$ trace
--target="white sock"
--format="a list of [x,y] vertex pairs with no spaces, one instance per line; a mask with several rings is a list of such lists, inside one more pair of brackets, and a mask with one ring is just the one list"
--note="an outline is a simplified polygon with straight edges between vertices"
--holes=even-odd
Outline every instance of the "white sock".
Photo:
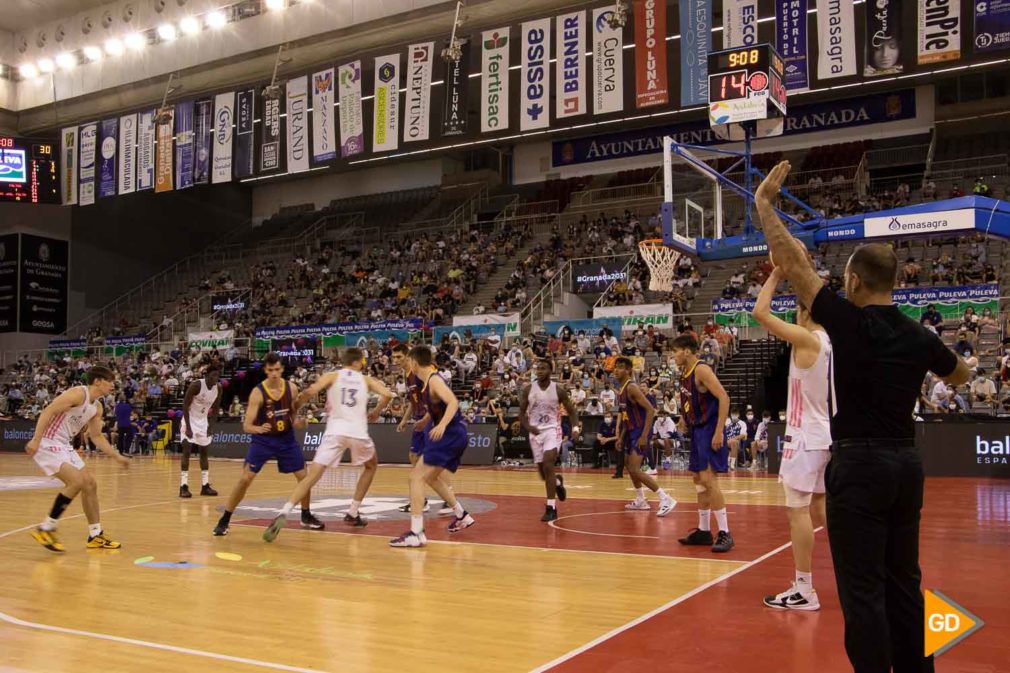
[[352,500],[351,505],[348,511],[348,514],[353,517],[357,516],[361,502],[360,500]]
[[719,531],[729,532],[727,517],[727,511],[724,507],[722,509],[714,511]]
[[201,482],[203,486],[209,485],[209,470],[201,470]]
[[728,458],[728,464],[730,468],[735,468],[736,466],[736,458],[735,458],[731,456],[731,457]]
[[411,515],[411,531],[416,534],[419,534],[423,532],[423,515]]
[[296,504],[292,502],[288,502],[281,508],[280,515],[284,516],[286,517],[293,509]]
[[57,524],[57,520],[47,516],[45,520],[39,525],[39,528],[44,531],[52,531],[56,529]]
[[180,486],[188,486],[188,471],[182,471],[181,473],[181,477]]
[[658,496],[662,499],[665,499],[669,497],[663,488],[658,488],[656,492]]
[[698,527],[700,531],[706,532],[710,532],[711,528],[710,523],[710,518],[711,510],[698,510],[699,518],[699,522]]
[[460,517],[464,515],[465,511],[461,503],[457,500],[455,507],[453,509],[455,516]]
[[89,537],[94,537],[102,533],[102,527],[100,523],[96,523],[94,524],[89,524],[88,528],[89,530]]
[[796,571],[795,576],[795,582],[797,590],[799,593],[805,596],[813,592],[812,577],[812,572],[804,572]]
[[554,499],[547,499],[547,507],[555,508],[556,506],[556,500]]
[[645,495],[644,491],[645,491],[644,487],[640,487],[636,489],[636,495],[637,493],[636,499],[640,501],[645,500]]

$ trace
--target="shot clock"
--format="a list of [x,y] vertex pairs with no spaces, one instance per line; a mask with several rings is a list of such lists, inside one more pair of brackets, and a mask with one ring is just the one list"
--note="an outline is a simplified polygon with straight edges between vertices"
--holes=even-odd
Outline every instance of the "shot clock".
[[784,84],[784,63],[770,44],[760,44],[709,53],[708,58],[709,86],[709,111],[710,123],[715,133],[721,137],[733,140],[744,139],[745,132],[741,124],[753,121],[752,137],[765,137],[781,134],[786,110],[786,90]]
[[17,138],[0,134],[0,202],[14,202],[56,204],[60,203],[58,168],[58,148],[51,140]]

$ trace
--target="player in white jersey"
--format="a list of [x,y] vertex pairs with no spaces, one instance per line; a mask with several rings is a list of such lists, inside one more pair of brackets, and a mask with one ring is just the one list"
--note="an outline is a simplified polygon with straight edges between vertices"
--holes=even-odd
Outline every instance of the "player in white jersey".
[[190,455],[193,444],[199,448],[201,475],[201,496],[217,496],[218,492],[211,487],[209,480],[208,448],[211,442],[209,419],[218,415],[222,392],[219,382],[220,376],[220,367],[212,364],[204,371],[204,378],[192,382],[187,390],[183,404],[183,416],[180,426],[182,453],[179,498],[192,498],[188,485],[188,475]]
[[561,409],[563,405],[573,426],[578,422],[577,411],[563,385],[550,381],[553,370],[552,360],[542,358],[535,366],[535,382],[524,387],[521,394],[519,419],[522,426],[527,432],[534,460],[545,483],[547,500],[546,509],[540,521],[549,522],[557,519],[556,499],[564,502],[566,494],[562,476],[555,473],[555,463],[562,439]]
[[765,597],[764,604],[772,608],[810,611],[819,609],[819,600],[813,587],[811,569],[815,525],[823,525],[825,521],[825,470],[830,459],[831,435],[830,430],[831,364],[831,342],[823,328],[814,322],[808,309],[798,303],[796,315],[797,325],[787,323],[771,314],[771,300],[777,286],[783,278],[777,267],[765,283],[757,299],[754,311],[754,318],[771,333],[792,344],[783,457],[779,471],[789,515],[793,552],[796,568],[795,581],[789,589],[777,595]]
[[89,527],[88,548],[99,549],[117,549],[122,545],[105,536],[100,521],[100,514],[96,480],[72,446],[73,439],[85,428],[89,438],[100,450],[125,467],[131,462],[113,447],[102,433],[102,404],[98,400],[115,389],[115,375],[106,367],[94,366],[86,373],[88,385],[75,387],[64,392],[45,408],[38,419],[34,436],[27,444],[25,449],[47,476],[55,476],[64,483],[64,488],[57,494],[49,515],[31,534],[34,539],[51,551],[64,552],[65,548],[55,535],[58,520],[77,494],[82,492],[82,503]]
[[[395,395],[381,382],[361,373],[366,362],[363,350],[356,348],[347,348],[342,357],[343,369],[325,374],[301,393],[295,405],[299,408],[322,391],[327,390],[327,423],[323,438],[305,479],[299,482],[290,499],[263,535],[264,540],[271,543],[285,526],[287,514],[307,495],[329,467],[337,467],[346,449],[350,449],[352,465],[361,465],[364,469],[357,482],[351,506],[344,518],[345,523],[362,528],[368,524],[359,514],[359,508],[374,478],[378,464],[375,446],[368,433],[368,423],[376,420]],[[380,397],[377,405],[369,414],[368,403],[370,392]]]

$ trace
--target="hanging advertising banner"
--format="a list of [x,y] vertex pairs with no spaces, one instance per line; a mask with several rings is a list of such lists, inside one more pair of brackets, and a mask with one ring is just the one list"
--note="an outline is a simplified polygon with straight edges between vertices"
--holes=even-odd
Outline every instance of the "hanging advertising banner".
[[335,70],[331,68],[312,75],[312,122],[313,160],[317,162],[323,162],[332,160],[336,158],[336,147],[337,143],[335,127]]
[[262,134],[260,152],[260,173],[266,174],[279,171],[281,166],[281,123],[280,112],[283,99],[279,96],[275,98],[268,98],[264,97],[263,102]]
[[873,4],[867,6],[865,34],[865,57],[864,76],[875,76],[902,73],[903,69],[901,45],[902,35],[901,21],[902,13],[902,0],[876,0]]
[[919,65],[961,59],[961,0],[918,0],[918,48],[917,61]]
[[341,157],[344,158],[364,152],[362,105],[361,96],[361,61],[354,62],[338,67],[339,124],[340,128]]
[[294,173],[307,171],[309,167],[308,108],[307,76],[301,76],[288,81],[286,85],[287,113],[287,167],[289,173]]
[[194,183],[198,185],[210,184],[210,160],[212,148],[213,127],[212,123],[213,101],[208,99],[195,102],[194,141],[195,146],[194,155]]
[[722,4],[723,10],[723,49],[729,49],[757,44],[757,31],[758,25],[757,0],[723,0]]
[[61,129],[61,155],[62,165],[61,186],[62,205],[75,205],[78,201],[78,134],[79,130],[77,126],[73,126]]
[[393,54],[375,58],[374,92],[373,105],[373,151],[378,152],[398,149],[399,107],[399,72],[400,54]]
[[510,28],[507,27],[484,32],[482,38],[481,110],[481,132],[485,133],[506,130],[509,125],[509,76]]
[[444,102],[442,136],[448,136],[462,135],[466,132],[468,124],[467,116],[468,106],[468,79],[470,43],[465,39],[460,41],[461,56],[459,60],[447,62],[445,79],[445,98]]
[[708,53],[711,49],[712,10],[710,0],[682,0],[679,5],[681,62],[681,99],[680,103],[682,107],[708,104],[708,84],[707,63]]
[[135,114],[122,116],[119,121],[119,154],[118,177],[118,194],[124,194],[133,193],[136,189],[136,153],[138,116]]
[[174,108],[167,108],[158,114],[156,121],[156,168],[155,193],[170,192],[173,188],[173,149],[172,145],[174,125]]
[[98,198],[104,198],[116,195],[117,185],[116,177],[118,160],[117,156],[118,140],[118,119],[111,119],[101,121],[101,131],[99,140],[100,156],[99,167]]
[[194,183],[194,106],[193,101],[185,101],[177,104],[175,114],[175,127],[176,131],[175,144],[176,166],[176,189],[180,190],[192,187]]
[[43,237],[20,233],[19,331],[30,333],[61,334],[67,330],[68,293],[69,241]]
[[652,325],[654,329],[669,330],[674,328],[672,304],[644,304],[638,305],[603,307],[593,308],[593,319],[616,317],[621,319],[623,332],[633,332],[640,326]]
[[974,44],[976,52],[987,52],[1010,48],[1010,0],[989,0],[974,3],[974,31],[975,39]]
[[430,105],[432,69],[435,45],[434,41],[410,45],[408,49],[407,80],[403,136],[404,142],[429,140]]
[[809,88],[807,52],[807,16],[808,0],[776,0],[776,38],[775,47],[785,64],[785,85],[789,91],[802,91]]
[[97,147],[98,123],[94,122],[81,125],[80,130],[80,167],[79,190],[79,205],[91,205],[95,203],[95,178]]
[[586,112],[586,70],[585,63],[586,41],[586,14],[584,10],[556,17],[555,24],[557,52],[556,59],[555,80],[557,92],[555,98],[555,117],[559,119],[579,115]]
[[854,6],[850,0],[819,0],[817,16],[818,49],[817,66],[818,79],[823,80],[833,78],[857,75],[855,36]]
[[520,72],[520,87],[522,92],[520,114],[520,130],[525,131],[549,127],[550,79],[549,66],[551,41],[550,18],[522,23],[522,68]]
[[212,172],[212,184],[231,182],[232,178],[232,154],[235,92],[219,93],[215,98],[213,139]]
[[18,328],[18,287],[20,268],[19,263],[20,235],[16,233],[0,235],[0,333],[16,332]]
[[594,100],[594,115],[623,111],[623,28],[612,28],[609,21],[613,15],[613,10],[607,7],[592,10],[593,24]]
[[666,30],[667,26],[666,13],[666,2],[657,0],[634,0],[635,32],[636,92],[636,108],[642,108],[669,104],[669,93],[667,67]]
[[154,111],[140,113],[139,120],[137,154],[137,191],[149,190],[154,188],[155,138]]
[[226,350],[232,347],[234,340],[234,330],[219,330],[221,331],[201,332],[189,332],[187,335],[187,345],[191,348],[195,348],[201,351],[212,351],[220,349]]
[[236,122],[233,173],[236,179],[251,177],[254,173],[254,159],[255,153],[254,130],[256,103],[256,96],[254,88],[237,92]]

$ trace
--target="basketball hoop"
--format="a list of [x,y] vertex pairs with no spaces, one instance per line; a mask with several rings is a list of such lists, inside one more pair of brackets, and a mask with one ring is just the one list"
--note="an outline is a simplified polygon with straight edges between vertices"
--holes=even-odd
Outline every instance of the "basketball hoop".
[[649,267],[650,275],[649,289],[653,291],[670,292],[672,289],[674,272],[681,253],[672,247],[666,245],[662,239],[647,239],[639,242],[639,253]]

